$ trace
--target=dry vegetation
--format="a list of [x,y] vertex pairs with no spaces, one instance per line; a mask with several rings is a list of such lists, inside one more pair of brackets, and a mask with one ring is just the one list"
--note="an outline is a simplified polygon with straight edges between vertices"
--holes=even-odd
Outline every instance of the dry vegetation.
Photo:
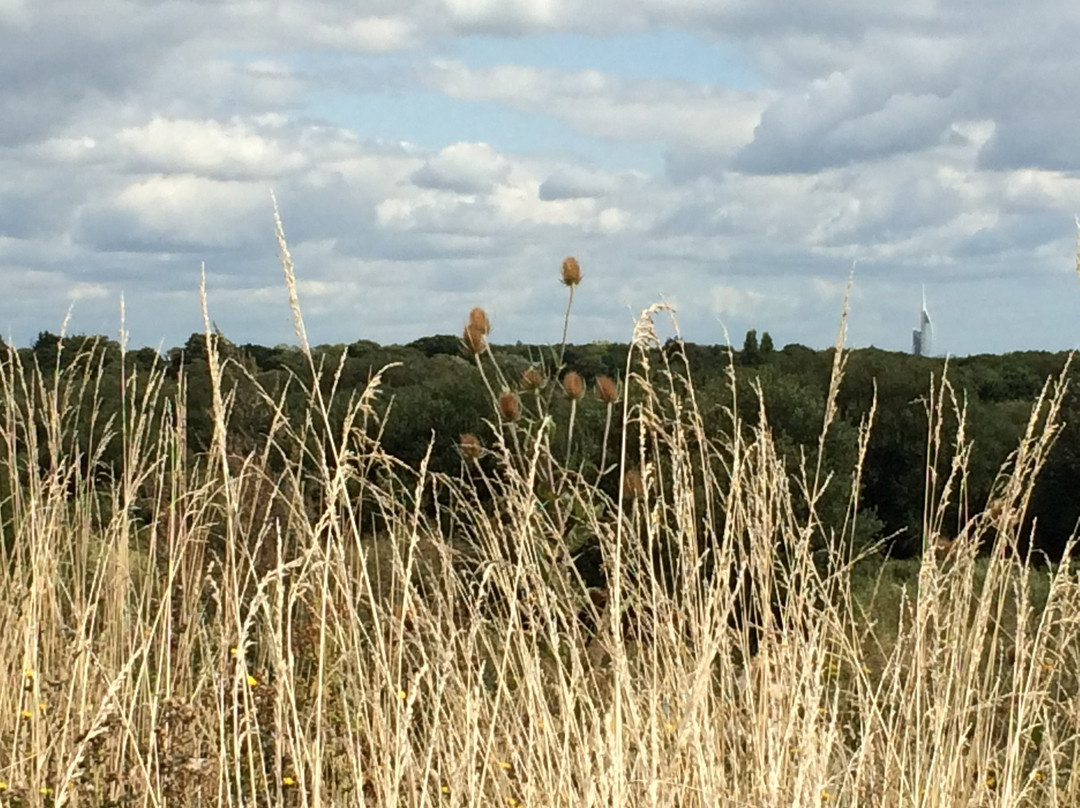
[[[625,378],[601,383],[598,396],[626,415],[601,477],[626,471],[616,499],[581,469],[566,468],[548,413],[552,397],[589,395],[578,379],[558,377],[557,354],[522,380],[506,379],[485,350],[489,321],[473,311],[463,336],[492,391],[491,433],[461,438],[461,474],[451,478],[408,469],[380,449],[376,377],[338,425],[329,418],[335,368],[312,368],[309,420],[299,431],[283,420],[255,451],[236,452],[229,440],[230,397],[215,383],[213,450],[195,457],[185,448],[183,399],[160,401],[160,375],[124,379],[125,417],[97,431],[120,435],[126,458],[119,475],[96,474],[96,445],[72,445],[73,422],[93,417],[95,372],[20,367],[13,351],[2,367],[4,542],[0,571],[0,799],[3,805],[731,806],[1043,806],[1080,804],[1080,583],[1068,562],[1037,572],[1015,552],[1026,496],[1054,437],[1063,383],[1052,380],[1032,409],[1031,426],[984,507],[962,509],[967,437],[945,446],[937,426],[956,401],[945,381],[931,386],[925,541],[931,547],[947,514],[967,519],[957,543],[927,554],[905,589],[848,550],[855,524],[820,525],[813,506],[831,478],[812,462],[790,479],[765,425],[746,429],[732,403],[726,435],[704,434],[688,373],[657,349],[655,319],[669,314],[653,307],[638,322]],[[580,576],[570,557],[586,540],[599,541],[608,585],[601,591]],[[282,254],[302,348],[309,355],[283,235]],[[571,296],[582,275],[576,262],[562,267]],[[838,349],[829,406],[843,375],[844,353]],[[211,374],[221,378],[207,319]]]

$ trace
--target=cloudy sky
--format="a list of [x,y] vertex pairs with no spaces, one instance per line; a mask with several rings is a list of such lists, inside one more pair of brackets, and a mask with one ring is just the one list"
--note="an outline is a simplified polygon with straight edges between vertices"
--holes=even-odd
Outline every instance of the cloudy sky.
[[634,314],[656,300],[675,305],[684,337],[699,342],[741,341],[747,328],[770,331],[777,343],[832,344],[848,275],[855,264],[850,343],[908,351],[924,284],[941,353],[1073,348],[1080,344],[1080,289],[1074,267],[1075,214],[1080,212],[1080,5],[1056,0],[903,0],[591,0],[0,0],[0,331],[21,346],[61,324],[71,308],[71,332],[117,334],[122,296],[132,345],[177,345],[202,326],[197,293],[200,264],[205,263],[212,318],[234,342],[295,342],[273,231],[271,188],[281,205],[311,342],[405,342],[426,334],[459,332],[470,307],[482,304],[493,318],[495,341],[557,339],[565,300],[557,271],[564,255],[577,255],[584,272],[571,340],[629,339]]

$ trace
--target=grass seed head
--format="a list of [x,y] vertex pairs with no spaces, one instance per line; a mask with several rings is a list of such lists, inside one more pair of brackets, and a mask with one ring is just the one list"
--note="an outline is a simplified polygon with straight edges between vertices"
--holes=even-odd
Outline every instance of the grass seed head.
[[563,385],[566,392],[572,400],[580,399],[584,392],[585,387],[583,378],[575,371],[570,371],[563,377]]
[[581,281],[582,275],[577,259],[571,256],[564,259],[561,270],[561,282],[565,285],[571,287],[578,285]]

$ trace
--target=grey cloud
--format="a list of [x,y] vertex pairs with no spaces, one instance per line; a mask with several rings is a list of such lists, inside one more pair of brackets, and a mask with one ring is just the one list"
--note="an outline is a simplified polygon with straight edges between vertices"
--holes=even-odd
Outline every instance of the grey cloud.
[[757,173],[815,172],[825,168],[920,150],[937,144],[946,136],[954,111],[948,99],[930,95],[897,94],[884,99],[880,107],[864,108],[846,77],[835,73],[827,82],[803,97],[787,97],[765,111],[752,141],[737,154],[732,163],[733,169]]
[[580,198],[601,198],[613,193],[620,187],[620,179],[604,172],[595,171],[575,166],[559,167],[541,183],[539,190],[540,199],[547,201]]
[[[1071,283],[1071,213],[1080,203],[1067,171],[1076,167],[1077,12],[1058,3],[1016,7],[999,2],[882,7],[848,0],[812,4],[671,2],[488,3],[478,15],[450,2],[283,2],[272,10],[250,3],[94,4],[35,0],[25,23],[2,23],[0,110],[0,266],[13,291],[0,318],[23,341],[61,320],[70,299],[78,297],[75,326],[112,333],[122,289],[135,342],[176,344],[201,325],[195,291],[201,261],[209,272],[212,316],[236,339],[270,342],[292,339],[266,190],[271,183],[278,195],[316,341],[402,339],[458,328],[471,304],[490,306],[502,339],[557,337],[564,297],[556,275],[563,254],[579,254],[586,274],[571,327],[572,339],[628,338],[631,314],[663,294],[678,299],[688,339],[722,340],[710,290],[758,306],[724,314],[736,340],[744,328],[769,329],[777,340],[828,344],[835,332],[839,302],[814,290],[844,283],[852,258],[861,259],[852,327],[854,338],[904,350],[913,324],[905,294],[926,280],[948,351],[992,347],[1005,324],[1043,324],[1043,345],[1070,341],[1075,314],[1062,278]],[[432,52],[366,61],[357,54],[411,47],[424,39],[454,33],[647,30],[662,25],[741,39],[761,78],[761,92],[599,73],[460,65],[441,84],[411,65]],[[329,124],[298,121],[293,115],[309,89],[380,91],[389,85],[434,88],[467,102],[500,105],[562,121],[599,152],[614,138],[664,152],[667,174],[646,174],[645,161],[607,171],[564,153],[516,155],[473,143],[431,149],[368,143]],[[963,323],[981,282],[995,321]],[[1017,308],[1014,299],[1033,278],[1045,301]],[[139,185],[182,178],[193,181],[148,192]]]

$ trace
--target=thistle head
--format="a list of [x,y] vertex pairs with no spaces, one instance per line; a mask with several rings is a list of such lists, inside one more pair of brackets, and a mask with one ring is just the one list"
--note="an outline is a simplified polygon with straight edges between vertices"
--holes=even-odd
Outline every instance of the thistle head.
[[572,400],[576,400],[580,399],[584,392],[585,386],[583,378],[575,371],[569,371],[563,378],[563,386],[566,393]]
[[500,414],[505,421],[512,423],[520,419],[520,407],[517,395],[511,392],[504,392],[499,397],[499,408]]
[[596,378],[596,394],[598,399],[605,404],[613,404],[617,401],[619,396],[617,384],[609,376],[602,375]]
[[568,287],[573,287],[581,283],[582,275],[578,261],[572,256],[564,259],[561,270],[561,282]]
[[459,438],[458,447],[465,458],[471,461],[476,461],[483,455],[484,448],[478,437],[471,433],[463,433]]

